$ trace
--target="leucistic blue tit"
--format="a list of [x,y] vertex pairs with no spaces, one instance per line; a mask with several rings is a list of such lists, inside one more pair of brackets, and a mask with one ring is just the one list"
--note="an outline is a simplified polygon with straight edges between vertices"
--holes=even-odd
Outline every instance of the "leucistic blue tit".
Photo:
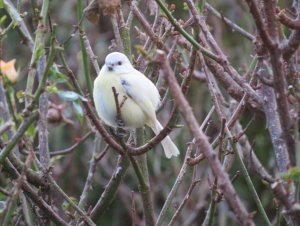
[[[96,109],[99,116],[104,123],[114,128],[118,127],[118,122],[116,105],[112,88],[113,86],[118,94],[118,99],[119,103],[123,103],[120,109],[121,113],[121,117],[125,128],[139,128],[145,125],[149,126],[155,134],[158,134],[163,128],[156,116],[156,110],[159,105],[160,101],[159,93],[155,85],[143,74],[134,68],[128,58],[123,54],[119,52],[114,52],[107,55],[103,67],[94,82],[93,96]],[[168,135],[161,143],[167,158],[179,155],[179,151]]]

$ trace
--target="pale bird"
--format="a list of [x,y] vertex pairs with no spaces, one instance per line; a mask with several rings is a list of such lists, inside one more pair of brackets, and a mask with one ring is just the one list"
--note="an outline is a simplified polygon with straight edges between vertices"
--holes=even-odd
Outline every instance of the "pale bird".
[[[156,116],[156,110],[160,103],[160,98],[159,93],[155,85],[143,74],[134,68],[128,58],[123,54],[119,52],[114,52],[107,55],[103,67],[94,82],[94,86],[93,97],[97,113],[103,122],[108,125],[115,128],[119,126],[115,101],[112,86],[117,90],[119,104],[123,102],[123,104],[120,108],[121,112],[121,117],[125,128],[139,128],[145,125],[149,126],[155,134],[158,134],[163,128]],[[167,158],[179,155],[179,151],[168,135],[161,143]]]

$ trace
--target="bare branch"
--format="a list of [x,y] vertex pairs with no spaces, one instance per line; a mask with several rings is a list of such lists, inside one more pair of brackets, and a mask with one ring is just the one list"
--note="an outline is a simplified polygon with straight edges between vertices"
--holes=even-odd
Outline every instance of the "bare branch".
[[218,159],[215,152],[212,149],[204,133],[199,129],[199,125],[187,101],[184,97],[180,90],[180,88],[168,63],[166,60],[166,57],[164,53],[160,52],[158,55],[158,61],[162,62],[163,66],[163,70],[165,74],[170,87],[170,89],[182,115],[186,121],[187,125],[194,136],[196,140],[196,144],[201,151],[202,151],[210,165],[211,168],[215,175],[218,176],[219,184],[220,187],[223,191],[224,195],[237,217],[241,224],[246,225],[254,225],[253,221],[250,218],[245,208],[238,197],[232,185],[228,176],[224,171],[221,164]]

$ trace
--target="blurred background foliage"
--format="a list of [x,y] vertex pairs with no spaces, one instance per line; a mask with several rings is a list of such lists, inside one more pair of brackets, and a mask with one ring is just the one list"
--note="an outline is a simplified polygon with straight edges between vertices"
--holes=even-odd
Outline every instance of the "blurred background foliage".
[[[49,123],[49,147],[51,152],[67,148],[75,143],[88,132],[87,122],[81,112],[80,105],[74,106],[73,101],[69,101],[63,92],[72,89],[65,75],[54,74],[48,85],[51,92],[49,98],[55,110],[59,109],[57,114],[62,114],[64,119],[59,118],[56,123]],[[106,144],[102,140],[96,145],[95,136],[92,135],[69,154],[53,157],[51,161],[54,177],[68,195],[78,200],[83,188],[87,176],[90,158],[94,148],[103,149]],[[160,146],[147,153],[149,166],[151,187],[153,194],[156,214],[159,212],[181,166],[186,148],[186,143],[193,140],[187,129],[183,127],[174,131],[171,136],[182,152],[179,158],[169,160],[164,157]],[[78,23],[76,12],[76,0],[60,1],[52,0],[50,4],[49,15],[53,24],[57,24],[57,40],[62,43],[68,42],[65,48],[65,56],[71,68],[76,75],[82,87],[86,91],[86,83],[83,73],[83,67],[78,34],[75,29]],[[233,31],[212,15],[208,14],[207,21],[214,37],[234,67],[242,74],[247,71],[253,56],[253,44]],[[132,168],[130,167],[123,182],[118,190],[117,197],[98,223],[102,225],[131,225],[131,208],[132,196],[134,200],[138,216],[142,217],[142,207],[137,180]],[[17,84],[12,85],[19,113],[25,104],[15,95],[20,91],[24,91],[26,82],[31,55],[30,50],[16,29],[12,29],[6,36],[1,38],[0,58],[7,61],[15,58],[18,75]],[[179,218],[180,225],[199,225],[203,220],[210,201],[209,187],[212,182],[211,172],[205,160],[197,166],[195,171],[200,181]],[[253,117],[246,134],[252,143],[253,149],[264,166],[274,175],[276,171],[273,151],[263,115],[247,109],[241,119],[242,126],[246,126]],[[109,52],[114,36],[109,16],[101,15],[98,24],[92,24],[83,17],[83,26],[100,66],[105,57]],[[253,20],[244,2],[236,0],[217,1],[208,1],[224,15],[254,35],[255,32]],[[93,183],[93,188],[88,197],[88,203],[93,206],[99,198],[112,174],[117,158],[117,152],[110,150],[98,164]],[[202,122],[213,104],[204,79],[194,79],[187,98],[191,104],[199,122]],[[268,185],[264,184],[250,172],[257,191],[270,218],[274,218],[276,210]],[[19,4],[19,10],[32,34],[37,26],[31,0],[21,0]],[[232,213],[224,201],[218,204],[217,219],[213,225],[238,225]],[[249,211],[255,211],[256,207],[243,178],[239,177],[234,183],[235,187]],[[189,18],[189,14],[183,1],[170,1],[166,3],[175,5],[173,16],[184,21]],[[178,192],[173,208],[181,202],[190,184],[193,170],[189,169],[187,175]],[[134,19],[130,33],[131,35],[132,50],[135,58],[137,52],[134,46],[140,44],[141,33],[135,27],[140,27]],[[212,141],[220,130],[220,124],[215,114],[211,120],[206,131]],[[159,115],[159,120],[164,124],[169,116],[171,104],[169,103]],[[4,11],[0,9],[0,18],[4,20],[1,26],[6,27],[11,21]],[[54,197],[54,202],[61,203],[62,208],[70,208],[62,202],[62,198],[57,193]],[[140,7],[151,23],[154,17],[149,15],[148,10],[141,3]],[[259,215],[254,213],[254,219],[257,225],[263,225]],[[129,11],[128,6],[123,2],[123,12],[126,18]],[[239,169],[235,163],[230,171],[232,177]],[[89,74],[94,79],[97,74],[91,65]],[[279,1],[281,8],[289,6],[289,1]],[[189,53],[183,49],[178,49],[183,55],[188,57]],[[88,1],[83,1],[83,7],[87,6]],[[152,137],[151,133],[147,130],[147,136]],[[41,6],[41,1],[37,1],[37,5]],[[3,184],[4,178],[0,179]],[[198,69],[201,73],[200,65]]]

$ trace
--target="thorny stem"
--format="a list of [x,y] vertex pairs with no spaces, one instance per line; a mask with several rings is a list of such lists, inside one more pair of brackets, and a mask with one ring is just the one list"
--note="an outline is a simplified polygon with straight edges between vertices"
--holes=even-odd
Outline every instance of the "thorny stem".
[[[265,211],[258,195],[256,191],[252,181],[245,165],[242,159],[241,155],[238,151],[236,147],[236,144],[231,140],[233,139],[229,139],[232,147],[236,156],[241,169],[241,171],[245,180],[247,184],[251,194],[257,206],[258,210],[266,225],[271,226],[273,226],[272,225]],[[230,135],[229,133],[228,135]]]
[[[266,224],[266,225],[270,226],[272,225],[269,220],[267,216],[260,200],[257,194],[254,186],[248,172],[242,159],[241,154],[237,151],[236,144],[231,141],[231,145],[238,160],[239,165],[240,165],[242,173],[250,191],[253,198],[263,219]],[[220,119],[225,119],[222,108],[220,98],[217,97],[221,96],[217,90],[217,84],[214,84],[208,71],[206,71],[206,76],[209,89],[210,92],[215,106],[216,107],[216,111]],[[222,122],[223,128],[223,133],[221,130],[221,134],[220,139],[224,135],[224,131],[231,140],[232,135],[225,122],[223,124]],[[220,147],[222,144],[222,142],[220,142]]]
[[21,139],[23,135],[32,123],[37,119],[39,114],[37,113],[39,112],[35,111],[27,118],[25,118],[23,122],[20,126],[15,134],[11,139],[8,144],[0,153],[0,165],[2,164],[5,159],[10,153],[17,144],[20,139]]
[[[100,137],[98,134],[95,138],[94,142],[95,144],[91,158],[89,164],[89,168],[86,180],[84,187],[80,196],[80,199],[78,203],[78,207],[82,209],[84,209],[86,208],[87,200],[89,192],[92,188],[92,184],[94,175],[96,170],[97,159],[96,158],[98,150],[100,146]],[[76,213],[76,214],[78,218],[78,213]]]
[[130,163],[129,157],[124,155],[125,156],[119,156],[118,162],[115,169],[113,174],[108,183],[100,198],[96,204],[91,212],[91,218],[95,221],[100,217],[102,216],[105,211],[110,205],[114,199],[116,194],[116,192],[121,182],[122,182]]
[[[41,210],[45,211],[53,222],[58,225],[62,225],[66,226],[68,225],[53,209],[49,204],[42,199],[42,197],[37,194],[36,190],[32,188],[28,182],[24,181],[23,181],[21,185],[21,187],[24,192]],[[4,163],[4,167],[13,169],[9,172],[12,178],[16,179],[20,177],[20,173],[15,169],[10,161],[6,159]]]
[[83,17],[83,13],[82,0],[77,0],[77,5],[76,3],[77,11],[77,15],[78,25],[79,31],[80,45],[81,50],[83,67],[84,71],[84,75],[86,80],[86,82],[88,89],[89,95],[92,95],[93,91],[93,85],[91,76],[89,68],[89,65],[87,51],[84,42],[84,37],[85,35],[81,21],[82,17]]
[[96,225],[87,215],[84,211],[77,206],[74,202],[60,187],[53,178],[53,177],[50,176],[48,177],[54,189],[56,189],[65,199],[74,209],[78,212],[85,222],[87,224],[90,226],[96,226]]
[[[218,183],[218,178],[216,177],[214,177],[214,181],[210,188],[212,191],[211,193],[210,204],[206,214],[206,216],[202,224],[204,226],[212,226],[215,213],[216,209],[217,203],[221,201],[222,196],[223,195],[219,193],[217,189]],[[221,162],[222,160],[222,155],[224,151],[223,149],[225,134],[226,119],[222,117],[221,121],[222,125],[221,126],[219,140],[220,143],[218,153],[218,157]],[[223,166],[225,165],[225,161],[223,161]]]
[[13,22],[13,24],[17,24],[19,26],[15,26],[20,30],[20,33],[24,36],[26,41],[28,45],[32,52],[34,49],[34,42],[24,21],[13,4],[10,0],[3,0],[5,10],[7,11],[11,18]]
[[55,34],[54,30],[50,41],[51,44],[50,49],[50,50],[46,64],[45,68],[42,75],[41,79],[39,82],[39,84],[35,92],[32,100],[28,105],[26,109],[27,110],[32,110],[37,103],[43,91],[44,91],[48,76],[48,75],[53,64],[56,53],[57,45],[56,47],[55,38]]
[[[188,147],[185,155],[185,159],[183,164],[171,190],[166,200],[158,217],[156,224],[157,226],[162,225],[163,221],[164,221],[171,204],[180,185],[186,172],[187,168],[189,164],[189,161],[193,146],[192,142]],[[191,55],[189,67],[189,70],[187,74],[182,83],[181,87],[182,93],[186,95],[189,89],[190,83],[191,83],[191,79],[194,69],[196,61],[196,50],[197,49],[193,48]],[[177,118],[179,112],[178,113],[178,109],[175,114],[177,115],[176,118]]]
[[29,105],[30,101],[28,97],[29,97],[29,95],[33,93],[33,89],[34,81],[39,66],[44,63],[44,56],[45,40],[47,28],[47,15],[50,2],[49,0],[44,0],[43,3],[41,11],[39,18],[39,22],[37,27],[35,40],[32,57],[30,63],[30,69],[27,80],[26,89],[26,94],[25,99],[26,105]]
[[94,132],[91,131],[87,132],[84,136],[80,138],[80,140],[76,142],[76,143],[69,147],[65,149],[53,151],[50,152],[50,155],[51,157],[61,155],[65,155],[71,153],[79,146],[89,138],[91,134],[94,134],[92,133]]
[[236,31],[251,41],[254,41],[255,37],[251,34],[230,20],[220,13],[208,3],[206,1],[205,6],[208,10],[210,12],[221,20],[227,25],[231,27],[233,31]]
[[174,214],[168,225],[168,226],[172,226],[174,223],[180,212],[183,208],[187,201],[189,200],[192,193],[192,192],[196,186],[200,181],[201,180],[196,180],[192,182],[186,194],[186,195],[180,204],[178,208]]
[[94,68],[97,74],[98,75],[100,71],[99,65],[97,61],[97,57],[95,56],[90,44],[90,43],[87,37],[85,32],[83,31],[85,30],[81,30],[81,36],[84,42],[84,43],[86,50],[91,62],[92,62]]
[[203,131],[199,129],[199,125],[193,113],[189,104],[182,93],[171,68],[166,59],[165,52],[164,54],[161,50],[158,54],[158,60],[163,62],[163,71],[165,74],[171,91],[180,111],[190,130],[196,139],[196,143],[198,147],[202,151],[206,158],[212,170],[216,176],[218,176],[219,187],[223,190],[224,196],[233,210],[236,216],[241,224],[249,226],[254,224],[248,213],[238,197],[232,184],[227,173],[223,169],[221,164],[209,143],[207,138],[203,132]]
[[187,161],[190,156],[193,149],[193,143],[190,143],[187,149],[185,156],[184,162],[182,166],[181,167],[180,171],[177,176],[176,181],[175,181],[173,186],[167,197],[165,202],[161,210],[157,220],[156,222],[156,226],[160,226],[164,224],[163,223],[167,215],[167,213],[173,200],[180,185],[181,184],[188,169],[188,165]]
[[220,58],[210,51],[202,46],[190,35],[180,26],[176,20],[169,11],[166,7],[162,2],[161,0],[155,0],[166,15],[170,21],[176,29],[179,32],[196,48],[200,50],[203,54],[204,55],[212,59],[217,62],[220,62]]
[[[143,205],[145,217],[145,221],[147,226],[154,226],[155,224],[154,212],[154,208],[150,190],[150,186],[148,170],[147,163],[147,157],[144,153],[144,155],[136,157],[136,160],[134,157],[130,157],[130,160],[138,179],[139,183],[139,190],[141,194]],[[141,135],[137,136],[137,140],[138,138],[140,136],[144,136],[142,132]]]
[[118,27],[117,15],[115,14],[113,14],[110,16],[113,29],[116,43],[116,47],[117,47],[116,51],[123,52],[124,52],[124,49],[122,40],[120,34],[119,25]]
[[[21,173],[21,175],[17,178],[11,193],[6,201],[6,205],[4,209],[2,210],[1,215],[2,215],[1,219],[0,224],[4,226],[9,226],[11,222],[11,218],[13,217],[13,214],[17,206],[18,198],[20,196],[21,190],[21,185],[24,181],[26,177],[25,176],[25,168],[24,168]],[[30,164],[32,160],[33,154],[34,153],[30,153],[27,157],[25,163],[25,167],[27,168]]]
[[145,45],[146,48],[149,44],[150,46],[150,38],[152,42],[156,44],[159,49],[164,49],[162,50],[168,51],[168,49],[165,45],[161,38],[154,32],[151,26],[148,22],[146,18],[144,16],[140,11],[137,6],[135,1],[131,1],[130,4],[131,9],[133,14],[138,20],[139,22],[142,26],[145,32],[148,34],[149,38],[146,42]]

